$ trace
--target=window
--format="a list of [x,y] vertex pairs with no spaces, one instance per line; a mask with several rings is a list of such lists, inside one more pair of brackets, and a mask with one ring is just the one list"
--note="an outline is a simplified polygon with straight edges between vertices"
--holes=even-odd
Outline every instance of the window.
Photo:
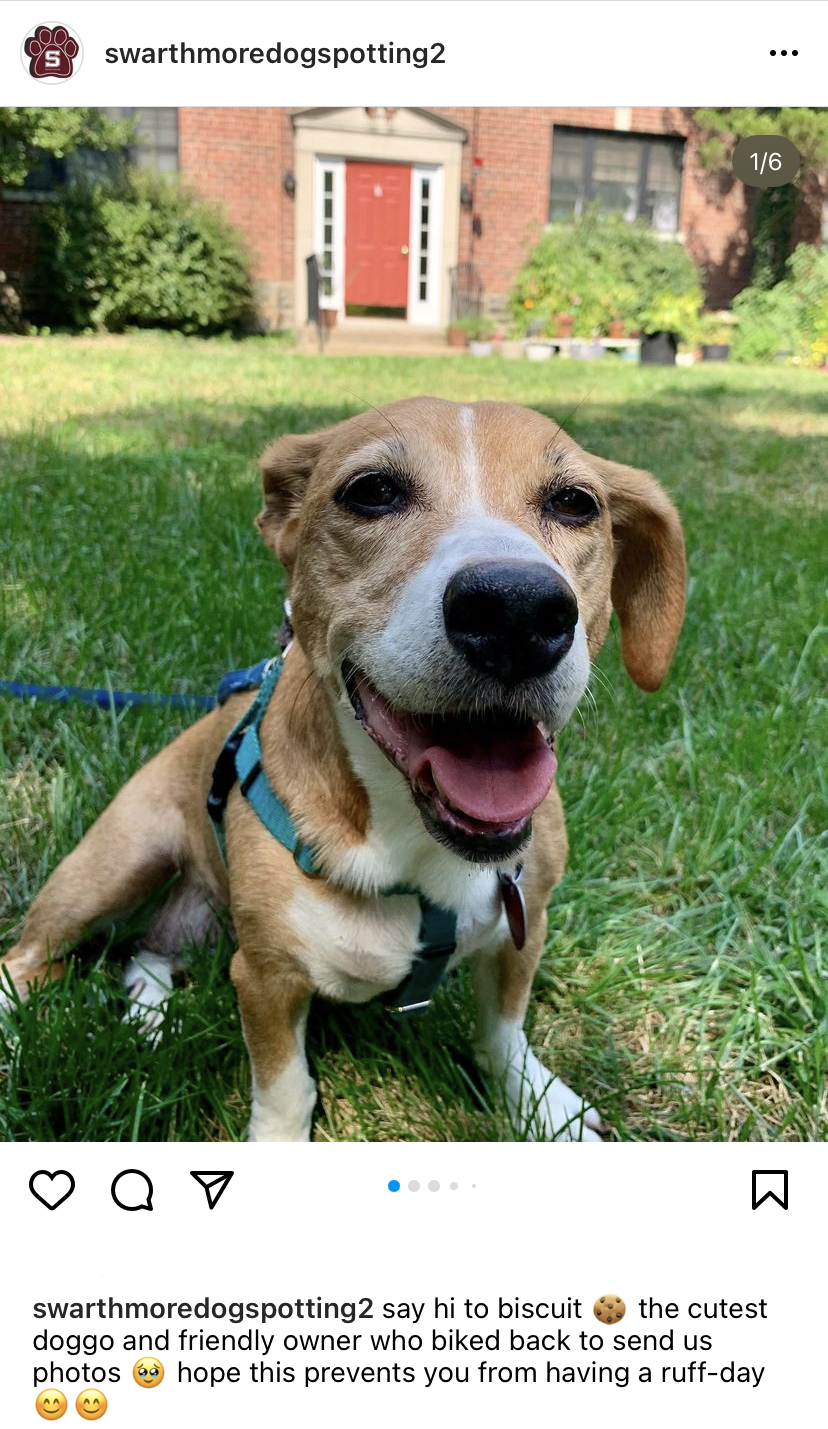
[[[113,120],[131,119],[136,137],[125,153],[128,161],[138,167],[165,173],[178,171],[178,110],[174,108],[148,108],[105,107],[102,112]],[[82,179],[94,181],[104,180],[112,176],[117,169],[118,155],[114,152],[103,153],[90,148],[81,148],[62,159],[44,153],[38,165],[29,172],[23,186],[24,192],[49,195],[68,183]]]
[[420,207],[419,246],[420,250],[418,284],[419,297],[420,301],[424,301],[428,298],[429,238],[430,194],[431,181],[428,177],[422,177],[420,187]]
[[104,111],[111,119],[131,119],[135,130],[135,138],[128,151],[129,160],[138,167],[163,173],[176,172],[178,168],[178,109],[173,107],[131,108],[127,107],[107,107]]
[[335,263],[334,254],[334,171],[330,168],[324,168],[322,175],[322,248],[320,256],[321,295],[329,298],[333,296]]
[[555,125],[553,132],[553,151],[549,222],[568,222],[579,216],[586,204],[597,201],[603,210],[621,212],[627,220],[644,219],[658,232],[675,233],[678,229],[680,193],[684,143],[682,139],[572,128]]

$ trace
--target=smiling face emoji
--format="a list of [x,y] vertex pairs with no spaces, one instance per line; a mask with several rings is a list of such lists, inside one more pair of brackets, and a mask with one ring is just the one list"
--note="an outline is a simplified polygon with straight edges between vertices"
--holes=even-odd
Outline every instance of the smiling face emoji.
[[152,1388],[157,1386],[164,1377],[164,1369],[160,1361],[152,1357],[145,1357],[137,1361],[133,1369],[133,1376],[137,1384],[145,1388]]
[[61,1418],[68,1408],[66,1396],[60,1391],[55,1389],[45,1389],[37,1396],[35,1405],[38,1415],[47,1420],[55,1420]]
[[97,1420],[103,1417],[107,1410],[107,1399],[101,1391],[95,1388],[82,1390],[76,1400],[76,1409],[82,1419],[90,1421]]

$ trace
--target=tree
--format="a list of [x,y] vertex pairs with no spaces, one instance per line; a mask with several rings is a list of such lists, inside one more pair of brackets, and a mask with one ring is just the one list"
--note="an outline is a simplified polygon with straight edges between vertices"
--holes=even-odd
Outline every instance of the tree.
[[89,107],[62,108],[0,107],[0,186],[22,187],[28,173],[38,165],[44,153],[59,158],[66,157],[81,148],[91,148],[101,152],[122,149],[128,144],[133,132],[130,121],[114,121],[97,109]]
[[792,248],[797,216],[804,206],[820,203],[822,198],[821,174],[828,162],[828,109],[782,107],[758,109],[744,108],[712,109],[699,108],[692,111],[693,119],[704,134],[698,153],[703,166],[711,171],[729,166],[731,152],[736,142],[751,135],[772,134],[787,138],[797,147],[802,161],[798,176],[792,184],[758,190],[754,208],[752,238],[754,254],[751,285],[765,289],[771,288],[782,279]]

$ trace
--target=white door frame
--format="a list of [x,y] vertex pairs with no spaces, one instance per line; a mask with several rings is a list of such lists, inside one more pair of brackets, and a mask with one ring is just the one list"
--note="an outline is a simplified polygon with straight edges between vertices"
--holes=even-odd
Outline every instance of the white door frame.
[[[441,216],[434,214],[442,233],[436,244],[435,290],[436,322],[439,326],[449,321],[449,269],[458,262],[462,147],[467,138],[465,129],[424,110],[406,108],[375,112],[353,107],[301,111],[292,116],[296,186],[294,228],[294,309],[296,324],[301,327],[307,320],[306,256],[320,248],[322,203],[317,177],[317,161],[332,163],[336,159],[342,167],[343,192],[338,204],[344,220],[344,165],[347,159],[404,163],[412,169],[440,169]],[[344,300],[344,222],[338,236],[339,266],[337,300],[340,313]],[[417,323],[412,304],[407,321]],[[429,321],[421,312],[420,321]]]
[[[412,325],[437,326],[440,321],[443,274],[441,258],[443,248],[444,170],[441,165],[412,164],[410,179],[410,220],[408,297],[406,318]],[[421,216],[423,180],[427,180],[429,187],[427,206],[428,211],[427,244],[423,253]],[[421,279],[426,283],[426,297],[421,299]],[[421,273],[421,261],[425,257],[426,273]]]
[[320,307],[336,310],[340,315],[344,314],[345,222],[345,163],[344,158],[320,155],[315,158],[314,168],[313,219],[313,250],[321,264],[322,254],[330,246],[325,242],[324,179],[326,172],[333,173],[332,200],[332,246],[333,264],[330,273],[332,281],[332,291],[330,295],[320,296]]

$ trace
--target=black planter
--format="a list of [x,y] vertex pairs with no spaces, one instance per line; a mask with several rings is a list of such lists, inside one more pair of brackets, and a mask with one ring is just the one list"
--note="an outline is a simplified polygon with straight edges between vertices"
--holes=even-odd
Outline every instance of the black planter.
[[659,365],[675,365],[678,342],[674,333],[666,331],[643,335],[641,342],[640,360],[642,364]]
[[720,362],[727,361],[729,357],[729,344],[703,344],[701,348],[702,358],[703,361],[716,361]]

